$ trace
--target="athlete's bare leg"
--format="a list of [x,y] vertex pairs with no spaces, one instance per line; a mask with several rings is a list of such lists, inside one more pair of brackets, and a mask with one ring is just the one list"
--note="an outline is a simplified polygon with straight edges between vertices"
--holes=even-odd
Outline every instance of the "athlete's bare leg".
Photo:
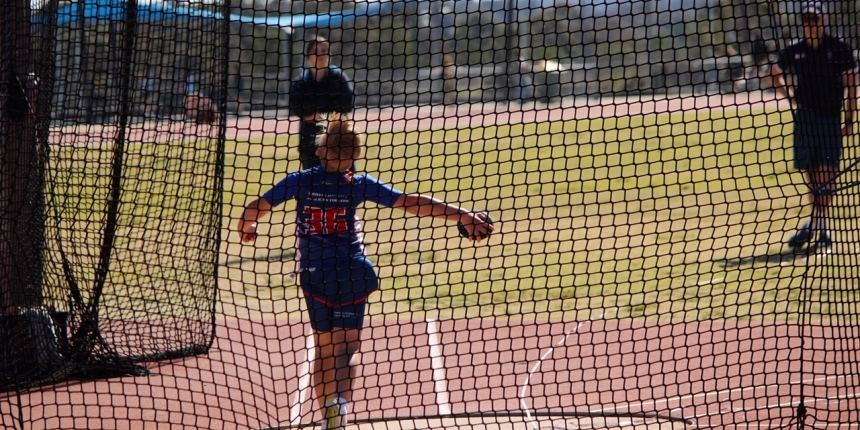
[[312,382],[317,399],[318,407],[323,410],[326,400],[335,397],[340,397],[350,403],[352,399],[352,382],[358,371],[358,365],[354,361],[361,346],[361,329],[343,329],[337,328],[330,332],[314,332],[316,351],[316,357],[313,365]]

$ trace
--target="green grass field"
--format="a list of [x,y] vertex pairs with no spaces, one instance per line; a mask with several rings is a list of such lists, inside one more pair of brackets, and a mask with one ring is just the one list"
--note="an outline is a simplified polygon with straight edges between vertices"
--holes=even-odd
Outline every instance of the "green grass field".
[[[371,299],[371,316],[413,313],[413,318],[503,316],[557,320],[640,317],[663,320],[696,320],[720,318],[765,321],[795,320],[804,306],[813,306],[820,319],[855,312],[835,304],[856,293],[856,244],[845,243],[857,220],[848,190],[836,200],[834,231],[841,239],[828,256],[796,257],[785,252],[783,242],[808,213],[802,176],[793,169],[790,150],[791,122],[790,112],[712,113],[696,112],[368,135],[366,156],[359,168],[407,192],[425,193],[468,207],[488,210],[497,221],[497,234],[477,246],[457,237],[455,226],[370,205],[363,211],[368,250],[383,280],[381,291]],[[293,269],[291,203],[272,215],[255,247],[241,247],[232,231],[224,248],[229,265],[222,270],[224,305],[230,308],[248,307],[253,312],[291,312],[302,307],[297,286],[286,274]],[[291,136],[260,141],[228,143],[225,226],[233,226],[244,204],[289,171],[299,168]],[[814,286],[814,297],[801,296],[803,285]],[[855,149],[850,144],[845,158],[852,159]]]
[[[848,188],[838,196],[831,226],[837,242],[830,255],[795,256],[782,244],[808,214],[803,177],[792,168],[790,112],[695,112],[367,135],[367,153],[359,168],[402,190],[432,195],[467,207],[489,211],[497,221],[497,234],[477,245],[459,238],[455,226],[368,204],[362,216],[368,251],[382,279],[382,290],[371,298],[371,317],[406,315],[416,318],[504,317],[555,320],[581,320],[589,318],[641,318],[682,321],[724,318],[759,321],[792,321],[805,309],[818,320],[859,313],[851,307],[857,293],[856,189]],[[212,186],[208,173],[216,160],[210,140],[183,143],[131,145],[125,159],[123,216],[107,290],[106,307],[124,300],[130,312],[146,312],[166,297],[183,309],[182,297],[206,272],[175,263],[174,255],[195,248],[195,223],[210,223],[213,216],[195,206]],[[241,245],[232,229],[244,205],[289,172],[299,169],[294,136],[226,143],[225,180],[219,303],[225,316],[299,316],[304,303],[290,272],[294,269],[293,204],[289,202],[266,219],[256,245]],[[103,145],[102,151],[68,147],[51,170],[66,175],[63,204],[77,212],[63,219],[77,231],[95,230],[106,199],[111,150]],[[101,243],[87,239],[75,242],[82,281],[91,282]],[[163,286],[131,293],[118,290],[135,284]],[[853,142],[846,147],[846,164],[858,156]],[[840,181],[856,181],[854,169]],[[184,255],[188,258],[206,259],[206,255]],[[184,290],[170,292],[171,283]]]
[[[52,149],[49,167],[48,213],[45,288],[49,306],[67,310],[70,305],[70,278],[79,286],[84,303],[98,298],[102,317],[135,320],[179,318],[204,321],[211,312],[211,286],[217,281],[212,273],[212,263],[219,257],[211,251],[215,238],[206,236],[220,218],[213,165],[217,163],[216,147],[208,140],[156,143],[128,143],[124,149],[120,202],[117,209],[115,237],[110,246],[109,269],[106,273],[102,295],[97,297],[92,293],[98,283],[97,273],[102,262],[103,242],[107,226],[108,203],[111,199],[111,176],[113,172],[114,141],[110,138],[101,143],[94,136],[92,145],[84,147],[71,146]],[[63,251],[68,261],[70,275],[63,268]]]

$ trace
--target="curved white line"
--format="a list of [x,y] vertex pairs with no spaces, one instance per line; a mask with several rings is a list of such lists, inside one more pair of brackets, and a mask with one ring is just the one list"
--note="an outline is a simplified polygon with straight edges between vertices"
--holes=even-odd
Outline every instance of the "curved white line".
[[[521,406],[526,415],[527,420],[531,422],[533,430],[538,430],[537,423],[530,413],[528,405],[526,405],[524,397],[528,389],[530,380],[532,376],[540,367],[544,359],[552,353],[556,347],[562,346],[570,335],[578,330],[585,322],[583,322],[578,324],[572,329],[567,331],[559,343],[549,348],[539,359],[533,368],[529,372],[520,392],[520,400]],[[598,318],[599,319],[603,318],[603,314]],[[590,322],[593,320],[588,320],[586,322]]]

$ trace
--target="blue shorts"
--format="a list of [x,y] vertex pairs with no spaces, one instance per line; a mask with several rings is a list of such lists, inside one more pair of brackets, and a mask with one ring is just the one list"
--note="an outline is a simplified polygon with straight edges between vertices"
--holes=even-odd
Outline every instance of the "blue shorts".
[[379,281],[372,264],[367,258],[356,256],[352,258],[341,259],[333,264],[304,268],[299,273],[301,287],[306,298],[312,328],[317,332],[330,331],[334,328],[363,328],[367,297],[379,287]]
[[842,142],[840,118],[820,115],[804,109],[798,109],[795,115],[794,132],[794,144],[795,168],[802,170],[812,170],[822,166],[839,167],[843,147]]

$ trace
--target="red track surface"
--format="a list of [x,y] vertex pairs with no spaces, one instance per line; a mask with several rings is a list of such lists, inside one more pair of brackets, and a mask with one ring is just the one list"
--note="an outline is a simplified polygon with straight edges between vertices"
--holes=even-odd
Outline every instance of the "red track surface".
[[[525,105],[500,103],[451,106],[431,106],[370,109],[359,109],[353,115],[359,129],[369,133],[386,132],[394,130],[412,130],[451,127],[461,127],[532,122],[538,122],[670,112],[685,112],[693,110],[732,110],[780,106],[787,109],[787,102],[777,103],[769,92],[731,95],[615,98],[572,100],[548,105],[531,103]],[[230,140],[241,140],[298,132],[298,121],[284,116],[266,118],[261,112],[253,112],[248,116],[229,118],[226,125],[226,138]],[[131,142],[166,142],[178,139],[184,133],[194,137],[207,133],[213,137],[217,135],[218,127],[193,124],[180,121],[147,121],[130,125],[126,138]],[[117,127],[88,124],[81,124],[54,128],[50,135],[51,144],[59,146],[98,144],[115,141]]]
[[[820,420],[846,424],[857,419],[853,387],[860,385],[857,375],[846,381],[846,371],[826,362],[856,363],[856,349],[835,341],[812,344],[809,334],[818,339],[839,339],[838,328],[807,327],[807,345],[801,350],[800,327],[792,325],[754,325],[714,322],[660,324],[631,320],[602,320],[564,323],[512,322],[484,319],[409,322],[374,319],[364,334],[361,375],[356,383],[354,419],[492,411],[503,412],[567,411],[655,413],[690,420],[690,428],[732,428],[754,423],[771,428],[791,422],[803,380],[808,409]],[[205,428],[210,429],[259,428],[311,421],[309,400],[304,400],[301,417],[294,407],[302,389],[306,325],[231,319],[218,322],[217,339],[210,355],[152,367],[152,376],[70,384],[25,394],[22,398],[28,428],[145,429]],[[3,410],[5,425],[18,411]],[[849,337],[859,333],[841,333]]]

